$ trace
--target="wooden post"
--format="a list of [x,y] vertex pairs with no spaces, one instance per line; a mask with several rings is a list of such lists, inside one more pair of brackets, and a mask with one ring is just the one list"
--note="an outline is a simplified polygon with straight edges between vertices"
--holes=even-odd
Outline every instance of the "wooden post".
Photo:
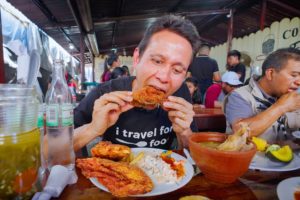
[[260,24],[260,30],[263,31],[265,24],[266,9],[267,7],[267,0],[263,0],[261,5],[261,9]]
[[228,45],[227,47],[227,51],[228,53],[231,49],[232,45],[233,29],[233,11],[234,10],[230,9],[230,13],[229,14],[230,16],[228,24],[228,31],[227,36],[228,34],[227,45]]
[[0,10],[0,83],[5,83],[5,71],[3,51],[3,41],[2,37],[3,39],[2,32],[2,27],[1,12],[1,8]]

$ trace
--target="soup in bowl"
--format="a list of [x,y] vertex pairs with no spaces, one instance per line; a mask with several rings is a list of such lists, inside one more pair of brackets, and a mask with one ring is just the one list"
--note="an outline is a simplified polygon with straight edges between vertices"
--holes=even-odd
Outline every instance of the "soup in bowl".
[[189,147],[192,157],[199,168],[203,173],[205,177],[215,182],[222,183],[231,183],[235,181],[247,171],[251,161],[254,156],[256,152],[256,146],[252,144],[250,148],[237,151],[231,151],[219,150],[217,147],[226,140],[228,135],[223,133],[211,132],[200,132],[202,133],[193,134],[189,139]]

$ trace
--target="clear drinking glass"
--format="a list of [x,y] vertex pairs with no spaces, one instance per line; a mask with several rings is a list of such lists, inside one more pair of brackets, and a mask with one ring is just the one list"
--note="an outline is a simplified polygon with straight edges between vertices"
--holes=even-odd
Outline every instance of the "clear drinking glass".
[[36,190],[35,185],[40,164],[40,133],[37,127],[37,119],[39,102],[34,88],[21,85],[11,84],[0,84],[0,199],[30,199]]

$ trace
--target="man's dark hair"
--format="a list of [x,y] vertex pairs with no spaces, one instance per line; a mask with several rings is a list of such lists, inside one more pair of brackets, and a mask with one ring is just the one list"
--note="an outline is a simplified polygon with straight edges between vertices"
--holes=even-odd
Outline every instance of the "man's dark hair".
[[235,56],[239,58],[238,59],[239,61],[241,57],[241,53],[237,50],[233,50],[229,51],[229,53],[227,55],[227,57],[231,56]]
[[293,48],[282,48],[273,52],[267,56],[262,65],[262,76],[264,76],[267,69],[272,68],[273,68],[277,71],[279,71],[284,68],[288,60],[293,60],[300,61],[300,50]]
[[183,37],[187,40],[188,40],[192,47],[193,51],[193,57],[197,52],[200,44],[199,35],[196,28],[192,23],[191,21],[183,18],[184,17],[172,15],[166,15],[168,16],[164,16],[158,20],[148,27],[141,41],[138,46],[139,50],[139,54],[142,55],[147,47],[150,40],[153,35],[158,32],[165,30],[175,33]]

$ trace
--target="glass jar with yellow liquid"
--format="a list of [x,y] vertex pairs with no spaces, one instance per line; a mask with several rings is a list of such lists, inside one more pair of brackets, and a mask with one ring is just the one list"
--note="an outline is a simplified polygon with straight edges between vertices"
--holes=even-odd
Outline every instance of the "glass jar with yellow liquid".
[[16,199],[31,199],[32,195],[36,192],[36,182],[40,165],[40,133],[37,127],[37,121],[39,102],[34,88],[19,85],[9,84],[0,84],[0,199]]

